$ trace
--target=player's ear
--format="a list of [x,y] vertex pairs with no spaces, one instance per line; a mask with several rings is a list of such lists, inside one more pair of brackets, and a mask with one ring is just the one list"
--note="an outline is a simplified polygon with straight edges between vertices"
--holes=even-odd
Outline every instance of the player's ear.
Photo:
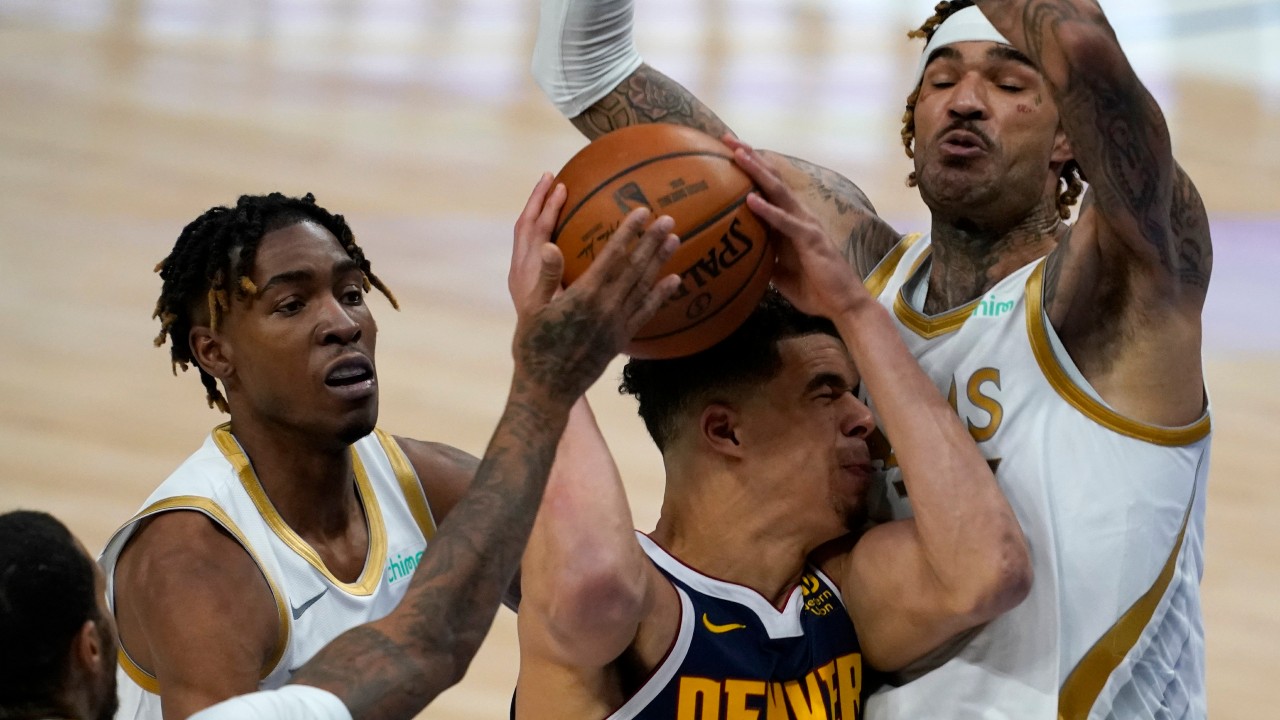
[[71,655],[77,663],[87,671],[92,671],[102,666],[102,654],[108,650],[102,646],[101,637],[97,624],[93,619],[84,621],[78,633],[72,638]]
[[702,440],[714,450],[729,456],[742,457],[742,449],[740,441],[737,435],[738,413],[730,406],[720,403],[712,403],[702,410],[699,427]]
[[1051,157],[1051,161],[1055,166],[1059,168],[1067,162],[1074,159],[1074,153],[1071,142],[1065,131],[1060,124],[1055,135]]
[[192,356],[196,363],[210,375],[220,380],[226,380],[233,372],[230,348],[222,335],[209,327],[202,325],[191,328],[188,339]]

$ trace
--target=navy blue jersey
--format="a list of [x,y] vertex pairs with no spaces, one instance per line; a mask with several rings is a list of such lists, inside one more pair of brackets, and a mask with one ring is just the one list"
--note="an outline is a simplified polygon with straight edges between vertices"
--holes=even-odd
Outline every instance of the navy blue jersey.
[[637,534],[642,547],[653,562],[675,585],[683,607],[679,629],[670,651],[639,690],[609,719],[698,720],[854,720],[861,716],[862,696],[868,692],[858,639],[838,588],[816,568],[809,568],[781,611],[752,589],[706,576],[680,562],[643,534]]

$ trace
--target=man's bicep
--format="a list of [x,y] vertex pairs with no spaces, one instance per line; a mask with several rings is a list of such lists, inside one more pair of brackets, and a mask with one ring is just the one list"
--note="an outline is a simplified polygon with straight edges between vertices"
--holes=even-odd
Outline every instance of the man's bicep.
[[1176,165],[1170,223],[1170,228],[1174,244],[1177,279],[1187,295],[1198,298],[1200,305],[1207,290],[1212,270],[1213,251],[1207,213],[1201,195],[1191,179],[1180,165]]
[[670,123],[694,128],[718,138],[732,131],[709,107],[682,85],[645,63],[611,91],[570,121],[591,141],[618,128],[649,123]]
[[926,655],[966,628],[953,608],[949,607],[939,581],[930,568],[911,520],[900,520],[880,525],[867,532],[853,548],[842,584],[842,592],[858,633],[864,655],[872,666],[879,670],[889,672],[900,670]]
[[158,682],[165,718],[181,718],[223,699],[256,690],[260,679],[269,669],[268,664],[279,655],[286,630],[275,597],[257,564],[242,545],[199,512],[171,511],[156,517],[125,550],[117,573],[116,606],[123,648]]

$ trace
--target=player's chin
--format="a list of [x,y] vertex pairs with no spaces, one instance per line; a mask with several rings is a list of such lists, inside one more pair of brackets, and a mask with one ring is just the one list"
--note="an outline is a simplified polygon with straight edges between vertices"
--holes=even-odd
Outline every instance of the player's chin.
[[376,401],[366,407],[346,413],[340,418],[336,434],[339,439],[346,444],[351,444],[372,433],[376,425],[378,414]]
[[852,495],[836,495],[831,498],[831,506],[842,534],[862,529],[865,525],[868,516],[865,492]]

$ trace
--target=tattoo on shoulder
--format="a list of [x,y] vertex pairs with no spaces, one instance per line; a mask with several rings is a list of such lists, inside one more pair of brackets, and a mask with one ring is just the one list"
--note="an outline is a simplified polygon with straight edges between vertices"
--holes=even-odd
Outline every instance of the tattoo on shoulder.
[[1212,267],[1212,246],[1206,213],[1201,196],[1190,179],[1179,166],[1176,171],[1174,192],[1171,208],[1170,229],[1177,244],[1177,271],[1179,279],[1184,285],[1203,291],[1207,290]]
[[648,123],[669,123],[688,126],[718,137],[729,131],[728,127],[707,107],[683,86],[647,65],[643,65],[610,93],[571,121],[588,138],[593,139],[624,126]]

